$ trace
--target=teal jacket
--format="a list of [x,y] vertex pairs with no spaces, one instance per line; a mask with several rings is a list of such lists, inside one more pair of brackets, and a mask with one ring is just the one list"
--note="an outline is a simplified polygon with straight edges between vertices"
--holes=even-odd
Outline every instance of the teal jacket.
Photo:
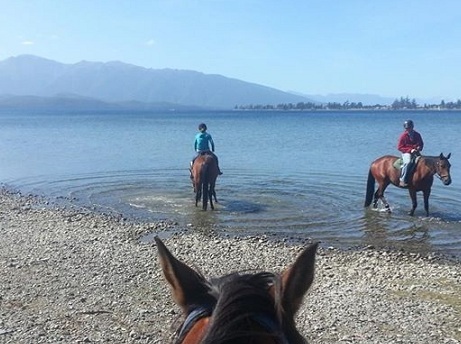
[[211,135],[206,132],[198,132],[195,137],[194,148],[196,152],[209,151],[211,145],[211,150],[213,153],[215,149],[213,140]]

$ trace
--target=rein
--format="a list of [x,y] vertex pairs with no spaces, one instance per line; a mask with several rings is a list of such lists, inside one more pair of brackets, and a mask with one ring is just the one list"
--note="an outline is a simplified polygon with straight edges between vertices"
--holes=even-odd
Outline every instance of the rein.
[[442,175],[444,176],[437,174],[439,173],[436,173],[436,177],[441,180],[442,180],[449,177],[449,175]]
[[183,324],[176,334],[177,336],[175,343],[182,343],[185,337],[192,328],[200,319],[211,316],[212,308],[210,307],[199,306],[191,311],[186,318]]

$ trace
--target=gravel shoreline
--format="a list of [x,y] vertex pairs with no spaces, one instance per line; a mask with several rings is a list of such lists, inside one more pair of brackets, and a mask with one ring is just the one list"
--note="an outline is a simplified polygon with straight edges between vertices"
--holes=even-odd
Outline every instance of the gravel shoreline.
[[[198,268],[207,276],[217,276],[233,271],[257,268],[269,271],[279,272],[294,260],[303,247],[303,243],[291,244],[270,240],[264,236],[244,238],[222,238],[195,232],[191,228],[181,229],[179,234],[167,235],[176,225],[168,222],[148,223],[132,223],[116,217],[98,214],[79,208],[56,208],[43,204],[37,198],[0,190],[0,343],[169,343],[173,331],[171,325],[179,314],[179,309],[172,301],[157,260],[157,252],[154,243],[141,243],[138,237],[150,233],[158,233],[166,245],[177,257]],[[414,254],[371,249],[344,251],[322,247],[317,256],[315,281],[297,317],[298,327],[310,343],[461,343],[461,262]]]

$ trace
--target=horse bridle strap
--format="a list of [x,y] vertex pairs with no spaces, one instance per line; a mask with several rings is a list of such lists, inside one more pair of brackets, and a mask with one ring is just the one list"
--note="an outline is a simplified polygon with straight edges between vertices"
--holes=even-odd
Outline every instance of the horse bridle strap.
[[[177,333],[176,343],[181,343],[187,334],[200,319],[211,316],[212,311],[211,307],[202,307],[202,306],[194,309],[189,313],[180,329]],[[252,318],[258,325],[269,332],[279,329],[278,324],[273,318],[265,314],[257,314]],[[280,344],[290,344],[284,336],[280,336],[278,339],[280,340]]]
[[442,159],[441,159],[435,163],[436,167],[435,166],[436,173],[435,175],[441,180],[442,180],[449,177],[449,174],[445,175],[441,175],[439,171],[440,171],[440,164]]
[[212,312],[211,307],[203,307],[201,306],[194,309],[189,313],[180,329],[177,333],[177,338],[176,343],[181,343],[183,339],[195,324],[202,318],[210,316]]

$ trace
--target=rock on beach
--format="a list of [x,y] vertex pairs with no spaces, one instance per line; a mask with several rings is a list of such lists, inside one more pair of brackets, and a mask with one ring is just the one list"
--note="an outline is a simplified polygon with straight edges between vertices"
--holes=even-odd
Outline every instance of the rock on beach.
[[[174,330],[174,321],[180,317],[180,310],[173,302],[159,266],[155,244],[139,241],[141,236],[151,233],[159,234],[167,246],[176,256],[190,265],[198,267],[205,276],[217,276],[239,270],[257,269],[275,272],[280,272],[295,259],[307,243],[275,241],[263,235],[238,238],[218,237],[168,222],[136,223],[74,207],[55,207],[35,197],[18,194],[2,189],[0,195],[0,343],[169,343]],[[453,344],[461,342],[461,263],[432,255],[424,256],[413,253],[368,249],[342,251],[326,247],[320,249],[317,256],[315,282],[297,316],[297,327],[310,343],[438,343]]]

